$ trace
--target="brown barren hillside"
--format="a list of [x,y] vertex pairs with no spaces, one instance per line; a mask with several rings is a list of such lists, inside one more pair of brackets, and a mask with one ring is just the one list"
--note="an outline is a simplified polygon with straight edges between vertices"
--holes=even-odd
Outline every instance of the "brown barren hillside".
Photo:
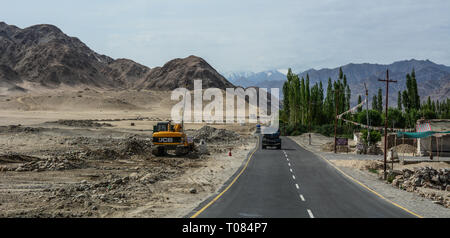
[[124,90],[130,89],[139,90],[143,89],[152,90],[172,90],[187,85],[192,88],[194,79],[203,79],[203,88],[215,87],[223,89],[235,86],[229,82],[202,58],[192,56],[182,59],[174,59],[163,66],[152,69],[128,59],[113,59],[107,56],[96,53],[77,38],[68,36],[55,26],[46,24],[33,26],[22,29],[15,26],[0,22],[0,93],[4,95],[12,91],[16,92],[37,91],[48,89],[90,88]]

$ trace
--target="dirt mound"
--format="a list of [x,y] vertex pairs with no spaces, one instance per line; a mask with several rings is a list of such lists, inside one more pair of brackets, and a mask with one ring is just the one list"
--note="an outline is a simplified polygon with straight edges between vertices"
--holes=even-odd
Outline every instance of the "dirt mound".
[[400,144],[402,145],[398,145],[392,148],[398,153],[415,153],[417,149],[414,146],[406,144]]
[[150,142],[151,141],[142,140],[134,138],[128,138],[130,139],[126,140],[121,151],[121,154],[130,156],[135,155],[147,154],[151,154],[152,146]]
[[101,148],[103,149],[91,150],[87,151],[83,157],[84,159],[93,160],[112,160],[121,159],[122,157],[122,155],[115,150],[113,149],[105,148]]
[[76,160],[76,161],[58,158],[53,158],[51,159],[43,160],[26,163],[20,166],[15,170],[16,172],[33,171],[37,172],[46,171],[57,171],[68,170],[85,168],[87,167],[84,161],[80,160]]
[[72,127],[112,127],[114,126],[108,123],[100,123],[96,122],[93,120],[59,120],[55,122],[49,122],[52,123],[58,123],[56,124]]
[[131,156],[138,155],[146,155],[151,156],[152,147],[151,142],[146,140],[134,138],[135,137],[131,137],[122,142],[120,142],[114,145],[110,145],[110,146],[92,150],[88,150],[82,157],[83,159],[92,160],[108,160],[127,159]]
[[20,125],[11,125],[7,126],[0,126],[0,133],[36,133],[41,131],[41,128],[23,127]]
[[239,139],[241,137],[236,132],[227,130],[225,129],[218,129],[213,127],[207,126],[205,126],[200,129],[196,131],[194,135],[193,134],[194,141],[199,142],[200,140],[204,140],[207,142],[215,142],[230,141],[234,141]]

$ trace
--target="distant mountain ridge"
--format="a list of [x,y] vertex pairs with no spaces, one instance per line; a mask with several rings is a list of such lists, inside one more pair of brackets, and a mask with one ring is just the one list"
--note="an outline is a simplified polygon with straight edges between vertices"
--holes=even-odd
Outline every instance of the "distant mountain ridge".
[[[395,83],[390,84],[390,96],[389,98],[391,106],[396,106],[397,102],[397,98],[398,90],[406,90],[406,74],[410,73],[413,69],[415,70],[419,93],[422,101],[426,99],[430,96],[433,100],[442,100],[450,97],[450,67],[432,62],[428,60],[418,60],[412,59],[410,60],[399,61],[388,65],[363,63],[364,64],[349,64],[341,66],[343,71],[347,76],[347,80],[352,92],[352,103],[356,105],[358,95],[365,95],[364,83],[366,83],[369,90],[369,101],[375,93],[376,94],[379,88],[383,88],[383,96],[385,91],[385,85],[377,80],[380,78],[385,79],[386,71],[388,68],[390,72],[390,79],[399,81]],[[326,90],[328,79],[337,80],[340,66],[332,69],[327,68],[318,70],[312,69],[299,73],[300,78],[305,77],[308,73],[312,85],[317,82],[322,81],[324,89]],[[255,86],[264,88],[277,87],[281,89],[287,77],[281,79],[272,81],[249,79],[247,84],[256,84],[250,86]],[[245,81],[247,78],[241,78],[240,81]]]
[[57,88],[61,86],[78,87],[96,87],[110,89],[137,89],[170,90],[180,87],[186,87],[193,88],[193,79],[202,79],[204,88],[212,87],[225,89],[234,86],[205,61],[201,57],[192,56],[182,59],[175,59],[167,63],[162,67],[150,68],[128,59],[113,59],[107,56],[96,53],[77,38],[68,36],[55,26],[45,24],[32,26],[22,29],[15,26],[0,22],[0,87],[9,91],[24,91],[41,87],[48,88]]
[[231,73],[225,74],[225,75],[229,81],[233,83],[234,85],[241,86],[245,88],[248,87],[262,85],[271,85],[272,82],[281,81],[286,79],[286,74],[279,71],[282,71],[280,70],[267,70],[269,71],[258,72],[260,73],[248,72],[241,72]]

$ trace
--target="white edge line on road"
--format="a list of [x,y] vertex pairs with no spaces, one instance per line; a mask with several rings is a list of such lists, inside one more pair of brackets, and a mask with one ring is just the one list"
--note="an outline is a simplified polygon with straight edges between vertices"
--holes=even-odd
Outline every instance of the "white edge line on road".
[[304,149],[314,154],[325,161],[326,162],[333,167],[343,175],[361,186],[370,192],[371,192],[382,199],[403,210],[419,218],[423,218],[423,216],[417,214],[392,201],[388,199],[383,196],[356,179],[349,175],[344,172],[331,162],[323,156],[322,155],[311,150],[301,143],[294,140],[292,140]]
[[299,189],[299,185],[297,184],[295,184],[296,188]]
[[300,197],[303,202],[305,202],[304,196],[300,194]]
[[292,164],[288,163],[288,166],[291,167],[291,165]]
[[195,218],[199,215],[210,206],[216,202],[221,196],[227,192],[238,179],[244,172],[247,168],[253,156],[258,149],[259,148],[260,140],[261,139],[257,138],[256,146],[255,147],[251,153],[249,154],[244,166],[242,168],[239,173],[238,173],[227,187],[219,194],[207,204],[204,206],[198,211],[193,215],[192,214],[191,218]]
[[292,176],[295,181],[296,178],[293,174]]
[[307,209],[308,215],[309,213],[310,218],[314,218],[314,216],[310,209]]
[[293,173],[293,171],[294,170],[290,169],[290,172]]

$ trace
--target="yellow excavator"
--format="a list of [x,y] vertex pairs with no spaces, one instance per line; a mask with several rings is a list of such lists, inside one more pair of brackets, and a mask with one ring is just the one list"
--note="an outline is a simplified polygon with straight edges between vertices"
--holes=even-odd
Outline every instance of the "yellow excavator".
[[174,124],[173,126],[171,121],[167,122],[160,122],[155,125],[153,129],[153,133],[152,137],[154,148],[152,152],[155,156],[161,156],[166,155],[168,151],[175,151],[175,155],[185,155],[195,150],[195,146],[193,140],[184,133],[183,124]]

